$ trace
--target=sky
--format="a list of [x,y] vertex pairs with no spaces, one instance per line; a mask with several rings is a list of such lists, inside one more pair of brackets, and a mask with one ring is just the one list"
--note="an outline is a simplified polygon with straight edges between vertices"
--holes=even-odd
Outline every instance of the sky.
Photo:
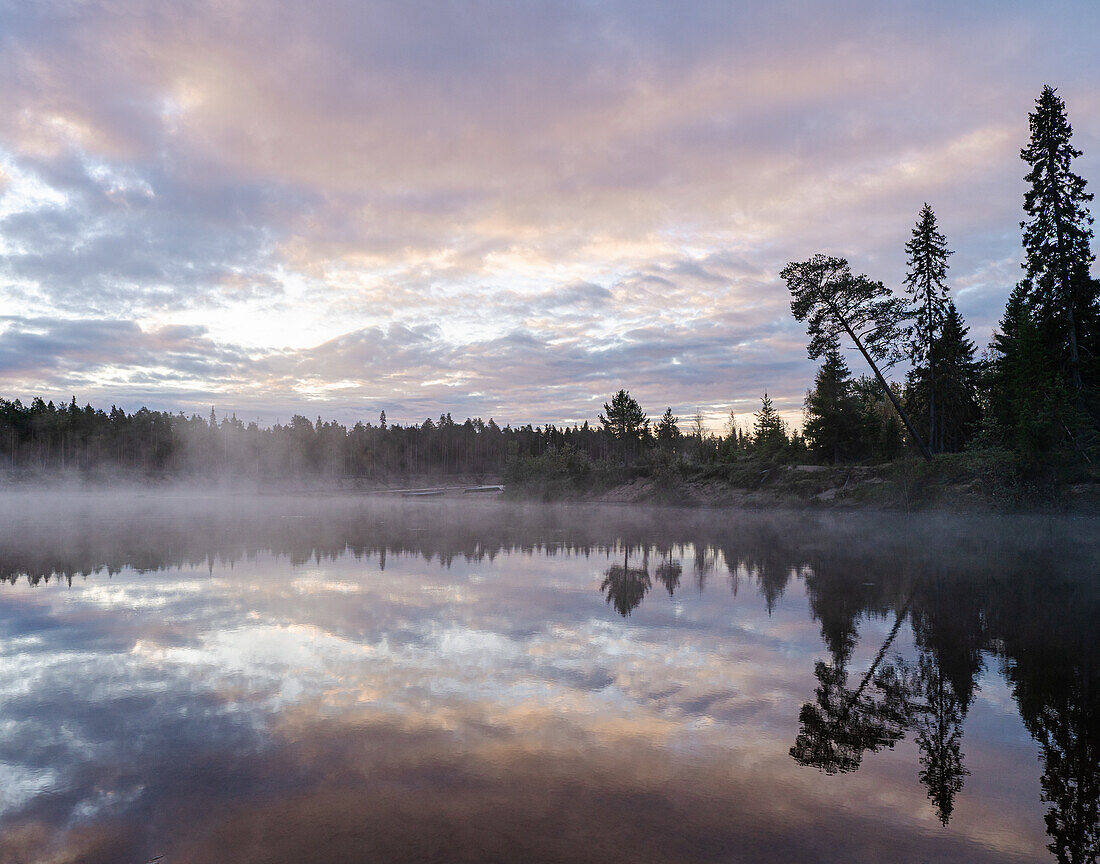
[[273,422],[300,413],[344,420],[416,422],[445,413],[519,423],[593,421],[613,392],[626,387],[654,418],[667,406],[684,419],[701,410],[716,430],[733,410],[748,424],[765,389],[794,423],[814,373],[779,270],[824,251],[900,291],[907,267],[904,247],[924,201],[932,206],[952,251],[949,286],[979,348],[985,347],[1019,271],[1028,114],[1045,83],[1064,98],[1090,191],[1100,182],[1100,4],[1093,2],[642,2],[190,2],[0,2],[0,397],[209,412]]

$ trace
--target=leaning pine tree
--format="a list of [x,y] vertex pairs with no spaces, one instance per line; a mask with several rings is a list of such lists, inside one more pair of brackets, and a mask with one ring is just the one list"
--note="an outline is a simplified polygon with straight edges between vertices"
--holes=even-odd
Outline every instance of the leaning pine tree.
[[893,360],[898,356],[898,343],[902,336],[901,324],[906,316],[905,305],[882,284],[863,275],[853,276],[846,260],[817,253],[807,261],[789,263],[780,274],[787,284],[792,296],[791,309],[796,320],[806,322],[810,341],[807,348],[810,359],[818,359],[837,344],[840,334],[845,333],[860,351],[871,368],[883,391],[904,423],[918,449],[926,459],[931,459],[931,454],[884,377],[876,361]]
[[928,393],[929,447],[933,452],[942,448],[942,442],[937,442],[935,346],[942,332],[947,309],[948,293],[946,284],[947,256],[953,253],[948,250],[945,237],[937,228],[935,215],[931,207],[925,202],[910,241],[905,246],[908,257],[908,270],[905,283],[912,305],[913,324],[909,330],[909,355],[914,367],[923,367],[928,385]]

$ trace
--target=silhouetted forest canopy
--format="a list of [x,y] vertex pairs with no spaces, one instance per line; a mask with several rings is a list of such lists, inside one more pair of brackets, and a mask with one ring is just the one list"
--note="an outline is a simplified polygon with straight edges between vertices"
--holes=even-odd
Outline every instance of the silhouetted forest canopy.
[[[34,399],[29,405],[0,398],[0,467],[26,473],[66,470],[95,474],[111,471],[276,478],[311,476],[380,479],[403,475],[502,475],[517,486],[550,480],[576,489],[597,477],[622,478],[625,471],[666,477],[706,466],[768,463],[873,464],[908,456],[980,451],[1009,455],[1014,471],[1031,480],[1058,481],[1088,473],[1100,457],[1100,280],[1092,278],[1090,194],[1073,168],[1076,151],[1062,98],[1045,86],[1030,116],[1030,140],[1020,153],[1028,168],[1023,221],[1024,276],[1012,290],[999,328],[980,356],[950,293],[948,258],[952,253],[931,206],[923,205],[905,248],[908,270],[901,295],[866,275],[854,275],[845,259],[820,254],[787,265],[780,275],[790,289],[792,314],[807,325],[809,357],[822,361],[804,401],[802,430],[788,428],[766,391],[751,423],[739,424],[733,414],[722,433],[707,431],[701,415],[679,419],[668,406],[655,421],[624,388],[611,397],[595,423],[513,427],[479,419],[453,420],[449,413],[411,425],[387,424],[385,416],[352,425],[295,415],[289,422],[265,428],[211,411],[208,418],[140,409],[132,413]],[[898,361],[908,364],[904,382],[889,382],[885,375]],[[856,376],[844,353],[854,350],[859,357]]]
[[[865,275],[854,276],[843,259],[821,255],[787,266],[782,274],[792,294],[792,313],[807,324],[809,358],[823,361],[805,403],[806,446],[823,462],[855,461],[898,453],[904,445],[925,454],[997,447],[1016,454],[1025,470],[1035,475],[1095,462],[1099,446],[1100,394],[1097,359],[1100,348],[1100,282],[1090,276],[1092,224],[1085,181],[1073,172],[1073,160],[1082,154],[1073,147],[1065,103],[1047,85],[1030,116],[1031,139],[1020,155],[1029,167],[1024,203],[1022,280],[1013,288],[1003,317],[987,351],[979,357],[947,285],[949,246],[928,203],[922,207],[906,248],[908,269],[903,297]],[[877,380],[854,379],[840,349],[848,343],[858,349]],[[902,359],[910,364],[904,385],[888,384],[881,370]],[[902,425],[909,432],[907,443],[900,442]],[[881,410],[887,398],[894,412]]]
[[509,456],[534,456],[551,447],[582,441],[597,455],[604,437],[593,429],[560,430],[553,426],[514,428],[475,418],[456,423],[448,413],[417,425],[387,424],[384,411],[377,423],[358,422],[351,426],[295,414],[288,423],[262,427],[253,422],[246,424],[234,415],[219,417],[213,407],[208,418],[141,409],[130,414],[114,406],[109,411],[77,405],[75,398],[61,407],[37,398],[29,405],[0,399],[0,450],[5,467],[28,472],[63,468],[79,472],[126,471],[229,475],[260,478],[279,478],[315,475],[330,477],[386,477],[396,475],[500,473]]

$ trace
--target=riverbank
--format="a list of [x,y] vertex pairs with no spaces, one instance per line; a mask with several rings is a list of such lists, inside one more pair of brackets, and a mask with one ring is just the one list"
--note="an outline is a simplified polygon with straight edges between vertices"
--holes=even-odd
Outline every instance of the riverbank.
[[505,477],[507,496],[514,500],[577,501],[747,508],[873,509],[906,511],[925,510],[996,512],[1057,511],[1100,514],[1100,475],[1094,472],[1063,480],[1036,481],[1022,476],[1008,453],[939,454],[931,461],[907,459],[875,465],[786,465],[753,460],[703,466],[677,465],[613,468],[534,460],[511,466]]
[[187,476],[166,472],[64,473],[41,471],[0,472],[0,492],[117,493],[183,495],[355,495],[395,497],[498,498],[519,502],[602,503],[752,509],[776,509],[977,512],[1059,512],[1100,515],[1100,472],[1082,473],[1067,479],[1039,482],[1023,478],[1009,453],[938,454],[931,462],[912,458],[874,465],[791,465],[746,458],[732,463],[615,465],[558,453],[514,460],[503,474],[400,474],[384,477],[323,476],[270,478]]

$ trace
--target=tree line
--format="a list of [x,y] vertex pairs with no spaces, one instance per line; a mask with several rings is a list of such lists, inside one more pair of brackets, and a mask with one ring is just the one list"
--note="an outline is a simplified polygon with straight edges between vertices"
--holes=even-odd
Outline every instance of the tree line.
[[[900,294],[864,274],[854,275],[846,259],[822,254],[786,266],[780,273],[790,292],[792,315],[807,325],[809,358],[822,361],[804,401],[802,431],[787,427],[766,391],[749,427],[741,428],[732,414],[724,436],[704,434],[700,416],[684,431],[670,408],[652,425],[636,401],[623,389],[607,404],[599,421],[623,466],[642,456],[652,464],[763,459],[770,461],[840,463],[889,461],[912,452],[924,457],[967,450],[996,450],[1013,454],[1021,473],[1034,479],[1063,477],[1100,459],[1100,281],[1090,275],[1092,227],[1085,181],[1072,170],[1077,156],[1064,101],[1047,85],[1030,113],[1030,141],[1021,151],[1029,187],[1024,197],[1022,278],[1013,289],[991,344],[980,357],[948,288],[950,250],[930,204],[924,203],[906,246],[907,270]],[[545,473],[578,474],[585,466],[576,453],[550,454],[541,461],[554,462]],[[854,377],[843,349],[856,350],[871,374]],[[903,382],[889,382],[884,374],[901,361],[909,367]]]
[[558,434],[554,427],[515,427],[469,418],[459,424],[448,414],[416,424],[388,424],[384,410],[376,423],[359,421],[352,425],[294,414],[289,422],[262,427],[254,421],[246,424],[233,414],[219,418],[213,406],[208,417],[141,409],[130,414],[113,405],[109,411],[78,405],[75,399],[59,406],[36,397],[29,405],[0,398],[0,468],[31,474],[60,471],[90,474],[120,472],[147,474],[229,475],[262,479],[309,476],[382,478],[395,475],[499,473],[508,457],[538,456]]

